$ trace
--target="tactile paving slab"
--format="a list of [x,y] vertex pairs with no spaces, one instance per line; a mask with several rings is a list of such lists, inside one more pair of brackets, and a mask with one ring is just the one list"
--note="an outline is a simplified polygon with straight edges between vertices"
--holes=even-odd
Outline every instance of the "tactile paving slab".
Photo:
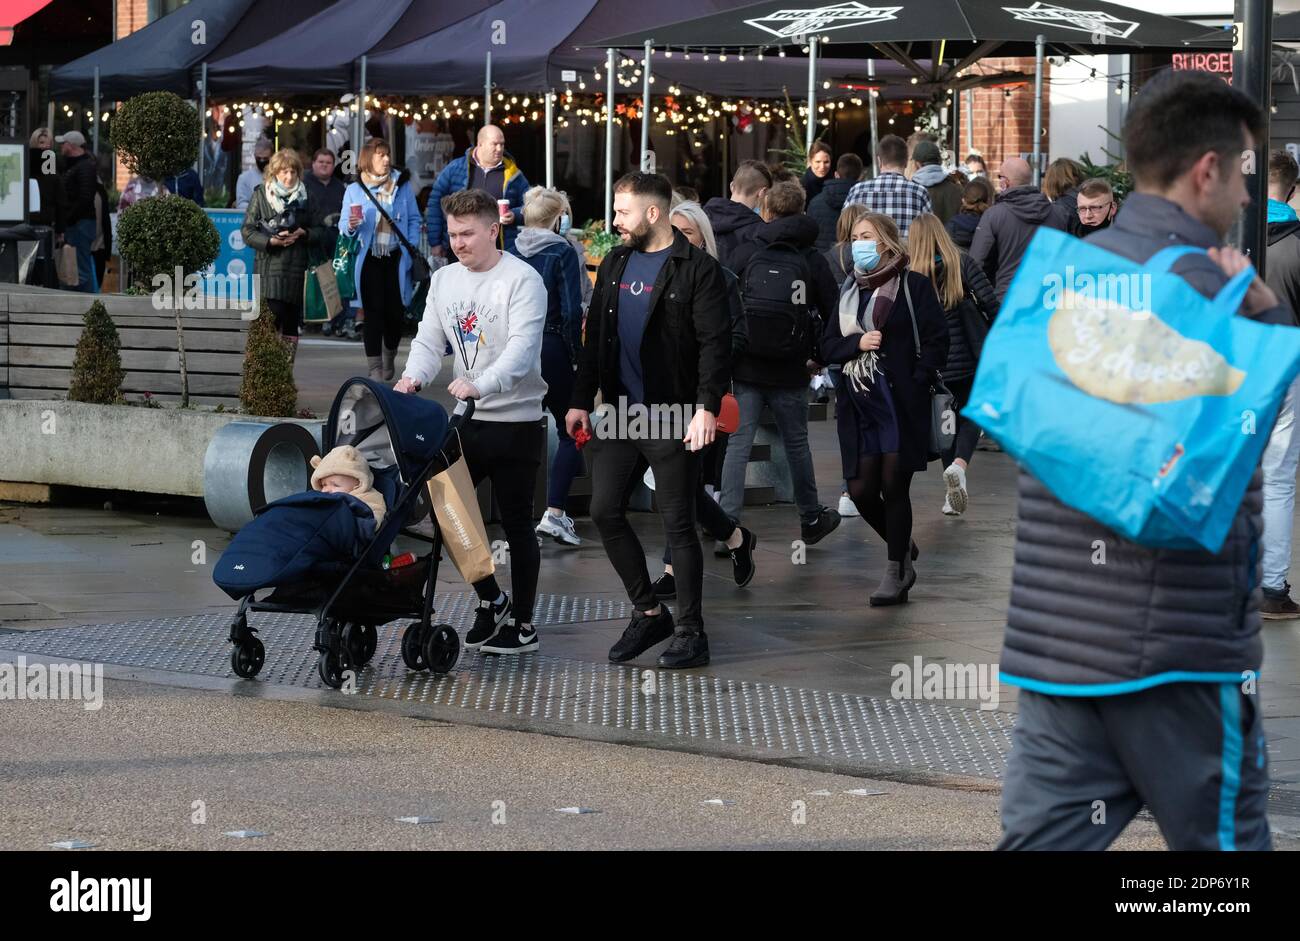
[[[505,658],[464,652],[454,671],[443,676],[407,670],[399,655],[403,621],[378,628],[378,647],[372,662],[358,673],[356,695],[499,713],[517,717],[640,732],[679,741],[700,740],[737,745],[750,750],[790,753],[915,771],[999,778],[1009,749],[1013,717],[1005,713],[734,680],[697,671],[681,672],[563,659],[537,654]],[[0,647],[50,657],[218,677],[234,677],[229,665],[228,614],[209,614],[4,634]],[[318,654],[310,648],[315,620],[306,615],[254,612],[249,616],[267,650],[265,666],[255,681],[324,690],[316,669]],[[536,623],[541,625],[627,618],[627,602],[545,593],[538,598]],[[448,622],[463,632],[472,619],[476,599],[471,591],[437,596],[435,620]]]

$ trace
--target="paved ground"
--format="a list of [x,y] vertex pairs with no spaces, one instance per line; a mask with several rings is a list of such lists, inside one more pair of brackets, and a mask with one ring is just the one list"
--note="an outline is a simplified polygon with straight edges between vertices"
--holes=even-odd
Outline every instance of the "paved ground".
[[[130,683],[109,683],[109,707],[91,715],[74,703],[25,703],[0,709],[0,784],[6,796],[0,823],[0,849],[39,849],[56,840],[79,839],[109,849],[754,849],[777,848],[916,849],[990,849],[999,837],[998,794],[930,788],[716,758],[414,719],[385,712],[340,709]],[[1118,847],[1157,850],[1165,845],[1150,820],[1132,823]],[[236,830],[260,830],[266,837],[241,839],[223,835]],[[397,817],[428,817],[437,823],[399,823]],[[578,815],[558,812],[575,806],[598,812]],[[193,822],[200,806],[207,822]]]
[[[706,555],[705,612],[714,661],[702,674],[709,683],[762,684],[820,695],[890,700],[893,665],[923,660],[992,665],[998,660],[1012,557],[1014,518],[1014,469],[1004,455],[978,452],[970,475],[972,509],[956,521],[941,516],[942,484],[934,467],[915,481],[916,539],[922,551],[910,605],[872,610],[864,603],[884,564],[883,548],[860,520],[851,519],[796,564],[791,542],[799,535],[792,506],[747,509],[745,521],[759,535],[758,576],[744,591],[732,584],[729,561]],[[210,569],[229,537],[212,527],[200,504],[133,504],[108,511],[97,497],[82,507],[0,507],[0,630],[27,631],[226,612],[234,606],[211,582]],[[1266,622],[1263,694],[1274,782],[1295,801],[1300,781],[1300,622]],[[578,524],[585,545],[571,549],[545,543],[540,592],[612,605],[626,599],[587,519]],[[183,693],[126,686],[131,691],[123,715],[184,716],[185,702],[213,712],[213,724],[201,734],[208,750],[265,720],[245,715],[223,727],[216,719],[227,710],[272,708],[231,699],[230,693]],[[323,414],[341,380],[364,369],[358,344],[318,340],[304,344],[297,365],[304,404]],[[624,622],[574,618],[542,629],[543,653],[549,662],[591,672],[604,658]],[[554,740],[463,729],[448,734],[472,754],[476,735],[523,743],[504,748],[573,748],[576,755],[616,748],[622,763],[688,761],[684,756]],[[810,429],[823,502],[838,500],[838,459],[832,424],[823,421]],[[27,771],[37,742],[43,750],[59,737],[40,733],[41,723],[13,726],[18,710],[4,709],[0,727]],[[184,721],[146,723],[152,734],[139,742],[141,769],[149,764],[155,736],[159,757],[184,748]],[[710,757],[697,767],[725,769],[715,781],[748,782],[794,772]],[[340,702],[340,694],[324,693],[295,718],[307,736],[314,720],[323,736],[334,724],[371,721],[343,711],[320,723],[316,709]],[[110,722],[82,719],[81,729],[105,729],[101,768],[128,775],[132,761],[112,760]],[[652,559],[658,556],[663,538],[656,518],[638,513],[634,522]],[[995,840],[997,830],[956,833],[936,828],[943,846]],[[450,567],[444,567],[439,592],[465,591]],[[1015,690],[1001,688],[997,710],[1015,713]],[[346,766],[351,754],[340,744],[322,764]],[[745,840],[777,840],[755,821]],[[306,633],[291,643],[294,655],[304,655],[311,639]],[[29,815],[58,807],[34,797]],[[0,649],[23,649],[19,639],[0,636]],[[239,749],[231,745],[228,772],[237,774]],[[185,678],[151,677],[150,682],[191,685]],[[939,804],[957,799],[949,789],[933,791]],[[275,786],[298,788],[298,774],[289,774]],[[519,799],[555,802],[544,790]],[[392,718],[400,729],[434,727]],[[473,777],[474,768],[456,766],[447,772]],[[895,839],[887,831],[865,830],[872,838]],[[970,699],[943,703],[974,710]],[[262,683],[258,695],[282,695]],[[830,829],[818,839],[839,840]],[[802,829],[781,839],[801,840]],[[587,785],[602,788],[599,774]],[[668,745],[690,751],[690,742]],[[1292,815],[1282,824],[1295,832]],[[747,793],[743,808],[760,792]]]

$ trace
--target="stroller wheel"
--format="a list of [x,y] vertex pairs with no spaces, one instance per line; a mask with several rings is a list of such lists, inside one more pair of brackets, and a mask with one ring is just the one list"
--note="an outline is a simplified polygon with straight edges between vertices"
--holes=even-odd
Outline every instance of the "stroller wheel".
[[239,676],[243,678],[254,678],[260,671],[265,661],[265,651],[263,643],[257,637],[251,637],[235,646],[231,655],[231,662],[232,670]]
[[337,654],[330,652],[323,653],[318,662],[318,672],[323,682],[328,686],[334,689],[341,689],[346,673],[351,672],[354,668],[350,657],[345,650],[341,650]]
[[342,641],[351,659],[358,667],[365,666],[372,659],[377,647],[377,631],[373,625],[365,624],[359,624],[354,622],[346,625],[342,633]]
[[449,624],[431,626],[423,647],[423,657],[430,670],[438,675],[448,673],[457,663],[461,649],[461,643],[457,634]]
[[401,653],[403,661],[410,670],[417,671],[425,669],[426,664],[423,652],[423,642],[424,636],[423,625],[419,622],[412,622],[404,632],[401,645]]

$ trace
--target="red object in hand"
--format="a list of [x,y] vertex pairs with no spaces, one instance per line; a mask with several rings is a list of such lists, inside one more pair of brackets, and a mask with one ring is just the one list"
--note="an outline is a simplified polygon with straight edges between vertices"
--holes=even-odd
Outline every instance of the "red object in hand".
[[580,426],[574,436],[575,447],[580,451],[591,438],[591,434],[585,428]]
[[390,570],[407,566],[413,564],[416,560],[414,553],[408,552],[391,559],[389,566]]

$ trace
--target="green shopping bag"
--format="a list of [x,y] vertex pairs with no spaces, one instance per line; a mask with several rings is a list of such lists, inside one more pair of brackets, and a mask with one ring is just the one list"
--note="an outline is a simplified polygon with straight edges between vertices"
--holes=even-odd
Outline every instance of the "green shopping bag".
[[338,287],[337,292],[340,299],[346,301],[356,297],[355,267],[361,248],[360,236],[340,234],[336,240],[334,255],[332,264],[335,272]]
[[340,297],[332,263],[325,262],[317,266],[308,268],[305,273],[303,305],[303,317],[305,323],[330,321],[342,311],[343,303]]

